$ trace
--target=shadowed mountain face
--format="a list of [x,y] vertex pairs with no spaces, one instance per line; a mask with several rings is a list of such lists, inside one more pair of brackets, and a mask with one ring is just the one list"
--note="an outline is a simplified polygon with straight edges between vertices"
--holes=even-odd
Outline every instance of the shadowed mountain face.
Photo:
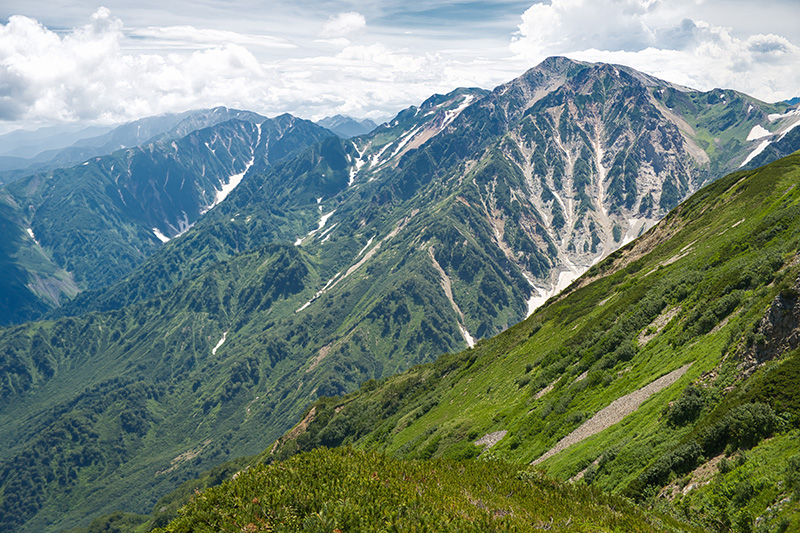
[[350,138],[369,133],[377,127],[376,123],[369,119],[364,119],[360,120],[341,115],[336,115],[332,117],[327,117],[317,122],[317,124],[336,133],[339,137],[346,138]]
[[[167,489],[226,458],[260,451],[298,420],[310,401],[351,391],[362,382],[395,373],[461,349],[509,328],[582,272],[647,229],[690,193],[743,162],[758,146],[749,134],[758,126],[777,134],[794,123],[791,115],[770,122],[768,115],[786,115],[787,105],[768,105],[732,91],[700,93],[671,85],[626,68],[554,58],[491,92],[471,88],[434,96],[366,135],[347,140],[330,136],[327,130],[285,115],[259,125],[235,120],[184,137],[112,154],[73,169],[31,178],[3,190],[19,237],[50,263],[51,277],[86,290],[51,314],[49,320],[0,330],[5,377],[0,418],[4,494],[20,494],[0,500],[0,517],[19,530],[69,527],[98,512],[116,509],[147,511]],[[25,460],[50,448],[50,462]],[[85,222],[50,215],[84,212]],[[132,177],[139,163],[147,169],[142,182]],[[240,177],[241,182],[215,207],[218,198]],[[76,191],[60,173],[75,175]],[[106,498],[88,498],[101,490]]]

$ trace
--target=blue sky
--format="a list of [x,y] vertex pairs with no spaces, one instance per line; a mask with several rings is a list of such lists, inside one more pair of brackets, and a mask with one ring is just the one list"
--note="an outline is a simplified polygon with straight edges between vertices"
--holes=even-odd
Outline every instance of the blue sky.
[[566,0],[486,2],[443,0],[414,4],[398,1],[283,1],[235,0],[109,1],[95,5],[49,1],[5,0],[0,8],[0,131],[62,122],[116,123],[154,114],[221,105],[249,109],[272,116],[286,111],[312,120],[337,113],[382,119],[431,95],[463,86],[492,87],[514,78],[549,55],[564,55],[583,60],[622,63],[673,82],[704,90],[721,87],[737,89],[769,102],[800,95],[800,2],[790,0]]

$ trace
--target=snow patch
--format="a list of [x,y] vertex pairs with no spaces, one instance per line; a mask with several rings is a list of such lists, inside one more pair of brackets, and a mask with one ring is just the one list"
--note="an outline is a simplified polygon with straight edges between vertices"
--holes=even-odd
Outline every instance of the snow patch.
[[315,234],[321,230],[326,224],[329,218],[335,213],[335,209],[329,213],[322,215],[320,220],[318,224],[318,228],[310,231],[306,236],[311,236]]
[[757,125],[752,128],[747,137],[746,140],[749,141],[755,140],[772,135],[772,133],[764,128],[760,125]]
[[357,157],[354,158],[353,165],[350,169],[349,173],[349,177],[348,186],[352,186],[355,181],[356,177],[361,169],[365,165],[365,161],[361,159],[362,153],[356,148]]
[[370,246],[374,240],[374,236],[369,239],[367,243],[359,252],[356,257],[357,258],[361,256]]
[[785,118],[788,118],[796,116],[800,116],[800,108],[786,112],[788,113],[781,114],[769,114],[767,118],[771,122]]
[[227,183],[222,185],[221,189],[216,192],[214,203],[209,208],[209,209],[214,207],[220,203],[239,185],[247,171],[248,171],[253,164],[255,158],[253,157],[246,165],[244,170],[240,173],[230,176]]
[[222,337],[216,345],[212,350],[212,355],[215,355],[217,351],[223,344],[225,342],[228,331],[225,331]]
[[475,345],[475,341],[468,331],[463,325],[459,323],[459,328],[462,335],[470,348],[473,348]]
[[626,245],[636,238],[639,234],[644,226],[648,223],[646,219],[631,218],[627,220],[628,222],[629,228],[627,231],[620,244],[620,248]]
[[445,113],[445,117],[441,126],[440,131],[447,127],[451,123],[460,115],[462,111],[468,107],[473,100],[475,95],[466,95],[457,109],[446,111]]
[[247,171],[251,168],[255,161],[255,149],[260,143],[262,132],[262,128],[260,124],[257,124],[258,135],[256,143],[252,150],[252,159],[245,165],[245,169],[240,173],[230,176],[227,183],[223,184],[220,190],[216,191],[215,199],[211,206],[206,209],[206,211],[211,209],[220,203],[239,185]]
[[26,230],[28,234],[34,242],[38,245],[39,245],[39,243],[36,239],[33,231],[31,228],[27,228]]
[[548,299],[558,294],[566,288],[575,280],[588,270],[588,267],[574,265],[569,260],[565,260],[565,265],[568,269],[560,272],[555,286],[550,289],[536,287],[529,279],[529,281],[536,294],[532,295],[528,302],[528,317],[537,309],[546,303]]
[[154,234],[162,243],[166,243],[171,239],[162,233],[161,233],[158,228],[152,228],[152,230]]
[[739,166],[739,169],[747,164],[753,159],[764,151],[771,142],[770,140],[765,140],[754,150],[751,152]]

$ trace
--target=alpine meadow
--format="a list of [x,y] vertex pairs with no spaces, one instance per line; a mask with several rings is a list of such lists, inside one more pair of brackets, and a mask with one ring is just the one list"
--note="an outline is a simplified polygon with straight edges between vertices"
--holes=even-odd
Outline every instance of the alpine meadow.
[[432,96],[380,125],[339,115],[319,121],[219,107],[142,119],[6,170],[0,198],[0,530],[24,532],[177,531],[800,531],[800,126],[798,102],[767,103],[732,89],[694,90],[627,67],[554,56],[494,90],[466,87]]

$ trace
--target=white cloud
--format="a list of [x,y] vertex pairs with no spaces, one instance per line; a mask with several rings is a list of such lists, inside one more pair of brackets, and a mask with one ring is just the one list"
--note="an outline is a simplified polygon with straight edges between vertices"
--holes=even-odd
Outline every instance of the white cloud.
[[736,89],[768,101],[774,101],[794,96],[800,84],[800,48],[782,36],[757,34],[741,38],[734,37],[730,29],[687,17],[700,2],[692,0],[553,0],[548,4],[534,4],[526,11],[509,48],[520,59],[537,62],[551,55],[565,55],[579,59],[621,63],[671,81],[703,90],[719,87]]
[[[512,76],[513,71],[499,74],[484,60],[463,61],[435,53],[419,53],[378,43],[356,44],[341,36],[325,40],[318,48],[300,48],[288,41],[267,36],[198,29],[185,26],[125,30],[121,21],[102,8],[93,15],[90,24],[59,34],[28,17],[16,16],[0,27],[0,121],[32,125],[53,121],[120,122],[155,114],[222,105],[249,109],[270,115],[286,112],[313,119],[340,112],[357,116],[386,117],[437,92],[447,92],[459,86],[491,86]],[[342,24],[350,31],[363,23]],[[257,47],[262,52],[257,57],[253,52]]]
[[357,12],[344,12],[328,19],[321,29],[321,37],[328,38],[344,37],[363,30],[366,26],[366,21],[365,16]]
[[236,44],[244,46],[271,48],[297,48],[297,45],[286,39],[264,35],[244,34],[231,31],[198,28],[184,24],[183,26],[154,27],[135,29],[129,33],[130,37],[143,40],[147,47],[161,49],[165,48],[194,49],[201,47],[207,48],[229,44]]
[[432,95],[465,86],[491,88],[516,76],[550,55],[568,55],[577,59],[622,63],[674,82],[701,89],[732,87],[766,100],[789,98],[800,85],[800,52],[795,44],[781,35],[735,33],[723,26],[701,21],[692,9],[696,0],[555,0],[531,6],[524,14],[509,49],[509,34],[438,40],[439,32],[414,31],[412,36],[379,26],[367,28],[365,16],[355,12],[341,13],[324,21],[324,14],[301,32],[292,24],[291,39],[277,29],[260,34],[254,22],[241,32],[203,28],[198,18],[190,25],[128,27],[107,9],[99,8],[85,25],[56,33],[31,17],[13,16],[0,26],[0,128],[29,127],[53,121],[120,122],[156,114],[223,105],[244,108],[269,115],[287,112],[310,119],[338,113],[383,118]]

